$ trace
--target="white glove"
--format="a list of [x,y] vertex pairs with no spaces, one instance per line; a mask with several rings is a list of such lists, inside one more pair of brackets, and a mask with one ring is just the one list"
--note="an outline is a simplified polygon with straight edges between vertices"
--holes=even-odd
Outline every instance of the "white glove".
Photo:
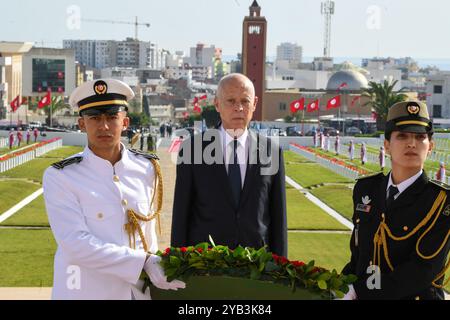
[[356,292],[355,291],[353,285],[349,285],[349,290],[345,295],[343,298],[338,298],[334,300],[356,300],[357,298]]
[[144,270],[147,274],[153,284],[157,287],[161,289],[168,290],[168,289],[172,290],[176,290],[179,288],[185,288],[185,283],[179,280],[175,280],[168,282],[166,277],[164,271],[160,265],[161,258],[157,255],[151,254],[147,259],[144,265]]

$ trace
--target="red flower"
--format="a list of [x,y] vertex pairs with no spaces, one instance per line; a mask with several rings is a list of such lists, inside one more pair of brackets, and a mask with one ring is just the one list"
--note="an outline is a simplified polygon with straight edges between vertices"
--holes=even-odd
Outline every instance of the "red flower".
[[311,273],[315,273],[320,271],[320,268],[316,267],[314,267],[311,272]]
[[186,247],[182,247],[180,248],[181,252],[185,253],[186,251],[187,253],[187,248]]
[[202,248],[198,248],[197,251],[197,252],[202,253],[203,252]]
[[291,262],[294,266],[295,267],[301,267],[305,265],[305,263],[300,261],[293,261]]
[[289,260],[288,259],[284,257],[280,257],[280,261],[282,265],[283,263],[283,265],[289,263]]
[[165,249],[165,255],[168,255],[169,254],[171,250],[170,248],[171,247]]
[[279,257],[279,256],[273,253],[272,252],[272,256],[275,261],[277,261]]

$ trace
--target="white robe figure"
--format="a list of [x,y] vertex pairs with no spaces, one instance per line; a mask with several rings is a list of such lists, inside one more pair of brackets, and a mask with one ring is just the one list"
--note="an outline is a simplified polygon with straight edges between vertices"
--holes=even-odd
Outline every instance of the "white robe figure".
[[349,156],[350,160],[353,160],[354,158],[354,145],[353,140],[350,140],[349,149]]
[[367,161],[367,152],[365,143],[363,142],[361,146],[361,160],[363,166]]
[[320,145],[320,147],[323,151],[325,148],[325,137],[323,133],[321,131],[319,135]]
[[381,171],[383,171],[385,166],[385,151],[383,146],[380,147],[379,158],[379,162],[381,169]]
[[339,155],[340,141],[340,137],[338,136],[336,136],[335,145],[335,149],[336,155]]
[[326,139],[325,147],[326,145],[326,151],[329,152],[330,150],[330,136],[327,132]]
[[446,174],[445,165],[442,161],[440,164],[440,167],[436,175],[436,180],[440,181],[441,182],[446,183]]

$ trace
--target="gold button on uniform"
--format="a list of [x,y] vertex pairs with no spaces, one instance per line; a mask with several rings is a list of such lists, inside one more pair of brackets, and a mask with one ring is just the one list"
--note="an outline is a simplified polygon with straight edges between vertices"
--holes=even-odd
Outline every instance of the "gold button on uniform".
[[381,215],[383,219],[385,218],[385,214],[383,212],[382,215]]
[[417,296],[416,295],[415,300],[420,300],[420,298],[421,297]]
[[406,226],[404,226],[403,229],[404,231],[408,231],[408,227]]
[[121,203],[122,203],[123,206],[126,206],[128,203],[129,202],[125,199],[123,199]]
[[356,221],[356,223],[359,223],[360,221],[359,217]]
[[116,175],[113,176],[113,181],[115,182],[119,182],[119,177]]
[[103,219],[103,213],[97,213],[97,218],[99,219]]

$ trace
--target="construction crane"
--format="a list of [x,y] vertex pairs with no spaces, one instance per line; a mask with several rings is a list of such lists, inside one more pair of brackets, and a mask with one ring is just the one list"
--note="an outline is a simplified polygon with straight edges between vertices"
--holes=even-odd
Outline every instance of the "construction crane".
[[94,19],[81,19],[81,21],[89,22],[102,23],[122,24],[131,24],[135,26],[135,40],[138,40],[138,27],[140,26],[144,26],[148,28],[150,27],[150,23],[140,23],[138,22],[138,18],[136,15],[135,20],[135,22],[123,21],[110,20]]

